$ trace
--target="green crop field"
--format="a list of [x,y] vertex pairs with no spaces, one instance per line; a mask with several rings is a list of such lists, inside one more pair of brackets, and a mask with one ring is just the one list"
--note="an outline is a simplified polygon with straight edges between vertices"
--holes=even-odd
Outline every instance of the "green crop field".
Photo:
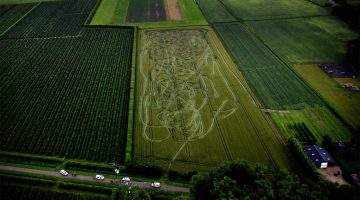
[[343,62],[347,51],[346,43],[356,38],[357,34],[352,31],[341,21],[334,17],[318,17],[314,18],[281,20],[275,20],[251,22],[250,23],[257,35],[272,49],[280,56],[293,63],[339,63]]
[[84,0],[80,1],[69,1],[51,2],[43,3],[36,7],[30,16],[26,17],[18,23],[9,31],[3,35],[3,38],[26,38],[49,37],[62,37],[75,36],[79,35],[82,29],[82,26],[85,22],[91,10],[95,4],[97,0],[91,0],[87,1]]
[[271,115],[278,127],[285,137],[285,138],[289,138],[291,136],[298,136],[299,132],[294,125],[302,125],[308,129],[310,133],[314,136],[316,140],[315,142],[321,145],[322,144],[323,136],[328,135],[335,141],[350,141],[351,137],[351,133],[347,129],[335,116],[335,115],[330,112],[328,108],[324,107],[307,107],[300,110],[290,110],[284,113],[273,112],[269,114]]
[[347,91],[342,88],[340,84],[330,77],[317,66],[315,65],[296,65],[295,68],[296,70],[314,90],[316,90],[335,111],[349,124],[354,128],[360,127],[360,109],[359,105],[360,99],[360,93],[357,91]]
[[232,16],[227,10],[222,3],[218,0],[196,0],[196,1],[200,7],[208,22],[212,23],[221,22],[228,22],[237,21],[237,19]]
[[33,3],[42,2],[57,1],[61,1],[59,0],[0,0],[0,4],[18,4]]
[[[41,4],[42,8],[35,10],[0,39],[0,66],[0,94],[1,98],[0,113],[0,132],[2,136],[0,141],[1,151],[19,152],[103,162],[120,162],[123,158],[126,139],[131,70],[133,39],[134,28],[120,28],[82,27],[80,35],[72,36],[61,36],[52,37],[56,31],[48,32],[40,29],[27,35],[30,26],[38,20],[39,12],[47,11],[47,5],[53,14],[48,18],[49,23],[61,13],[81,12],[88,5],[89,1],[76,1],[76,5],[69,2],[60,2],[59,4],[67,4],[57,11],[52,10],[54,2]],[[67,30],[73,32],[72,28],[79,29],[70,21]],[[4,37],[21,34],[21,38]],[[42,37],[32,38],[34,32]],[[66,27],[66,22],[60,22],[62,27]],[[45,19],[41,19],[43,24],[47,24]]]
[[211,29],[201,28],[197,29],[169,29],[141,31],[139,41],[136,91],[136,109],[134,141],[134,160],[158,164],[176,170],[183,171],[206,168],[226,160],[239,157],[254,162],[260,162],[266,164],[270,167],[288,167],[292,164],[288,156],[288,152],[269,121],[256,105],[256,101],[250,93],[245,81]]
[[92,19],[91,24],[96,25],[122,25],[126,23],[126,17],[129,4],[129,0],[102,0]]
[[[122,0],[118,1],[114,9],[114,0],[103,0],[100,5],[91,21],[91,25],[106,25],[137,26],[141,28],[152,28],[171,27],[175,27],[203,25],[207,25],[207,21],[204,17],[194,1],[195,0],[178,0],[179,5],[181,12],[183,16],[183,20],[169,20],[153,22],[146,22],[132,23],[126,22],[130,0]],[[136,10],[136,4],[133,4],[134,8],[134,16],[140,14]]]
[[215,24],[214,27],[222,39],[230,54],[241,71],[247,79],[249,84],[261,100],[262,104],[267,108],[276,109],[291,109],[300,108],[306,105],[323,105],[323,103],[309,87],[289,68],[292,67],[284,63],[278,58],[256,38],[252,36],[245,26],[239,23]]
[[240,0],[220,0],[227,8],[230,12],[233,15],[239,19],[244,20],[254,20],[275,19],[284,18],[305,17],[312,16],[329,15],[328,11],[308,1],[304,0]]
[[37,4],[23,4],[19,5],[0,5],[0,35],[1,35],[6,31],[13,25],[21,19],[33,9],[36,5]]
[[164,0],[131,0],[129,5],[128,10],[126,21],[131,23],[132,22],[143,22],[162,21],[166,21],[166,14]]

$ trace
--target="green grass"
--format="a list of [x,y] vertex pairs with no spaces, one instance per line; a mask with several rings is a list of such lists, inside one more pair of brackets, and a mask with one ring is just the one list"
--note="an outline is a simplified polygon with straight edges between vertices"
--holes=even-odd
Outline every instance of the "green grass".
[[208,22],[212,23],[221,22],[226,22],[237,21],[237,19],[232,16],[226,9],[220,1],[216,0],[196,0],[206,18]]
[[282,114],[274,112],[270,114],[273,119],[285,138],[289,138],[296,133],[288,126],[298,123],[304,123],[305,125],[315,137],[317,141],[317,143],[321,145],[323,138],[323,136],[328,135],[335,141],[351,141],[351,133],[347,129],[335,116],[328,108],[324,107],[307,107],[300,110],[291,110],[287,113]]
[[[268,166],[272,169],[279,167],[291,168],[292,160],[286,148],[281,142],[270,122],[258,108],[252,94],[248,93],[249,89],[244,78],[239,72],[213,31],[207,28],[195,29],[177,29],[143,30],[139,38],[138,61],[136,84],[136,117],[134,137],[134,161],[154,163],[161,166],[183,172],[195,170],[205,170],[228,159],[242,158],[254,163],[260,162]],[[164,65],[171,69],[167,74]],[[168,57],[172,58],[172,64],[168,63]],[[171,84],[174,80],[178,84]]]
[[287,18],[302,17],[324,15],[329,15],[328,11],[312,3],[305,0],[240,0],[220,0],[230,11],[233,15],[239,19],[244,20],[257,20],[272,19]]
[[259,37],[272,49],[280,56],[293,63],[339,63],[343,62],[347,51],[346,43],[356,38],[357,34],[352,31],[342,22],[336,18],[327,16],[325,17],[321,17],[301,19],[277,20],[250,22],[250,24]]
[[180,7],[184,17],[184,20],[180,21],[165,21],[157,22],[135,23],[127,23],[126,20],[127,11],[129,3],[129,0],[121,0],[122,3],[118,3],[115,9],[111,8],[114,0],[103,0],[96,12],[91,22],[91,25],[106,25],[129,26],[137,26],[141,28],[155,28],[170,27],[185,26],[208,25],[206,20],[197,6],[194,2],[194,0],[179,0]]
[[360,109],[359,105],[360,99],[360,92],[356,91],[347,91],[342,88],[335,80],[330,77],[317,66],[315,65],[296,65],[295,69],[312,88],[319,93],[328,104],[331,107],[339,114],[341,118],[354,128],[360,127]]
[[92,25],[121,25],[126,23],[126,19],[127,11],[129,3],[129,0],[102,0],[95,14],[92,19],[91,24]]
[[329,0],[307,0],[309,1],[320,6],[323,6],[327,3],[329,3]]
[[240,23],[226,23],[224,24],[215,24],[214,26],[219,35],[222,39],[228,51],[234,60],[240,70],[244,75],[257,96],[259,97],[265,108],[278,109],[297,109],[305,106],[306,105],[323,105],[323,103],[317,96],[292,70],[290,66],[283,62],[277,57],[256,38],[248,31],[248,27]]

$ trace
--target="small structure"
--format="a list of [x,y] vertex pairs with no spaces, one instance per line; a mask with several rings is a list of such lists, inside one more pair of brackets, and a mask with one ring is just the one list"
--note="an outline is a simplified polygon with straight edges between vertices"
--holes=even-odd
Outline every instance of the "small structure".
[[316,166],[322,168],[326,168],[330,165],[334,165],[335,163],[335,162],[325,149],[316,145],[313,145],[305,148],[306,153],[312,161]]
[[354,87],[352,83],[345,83],[343,87],[346,89],[352,89]]

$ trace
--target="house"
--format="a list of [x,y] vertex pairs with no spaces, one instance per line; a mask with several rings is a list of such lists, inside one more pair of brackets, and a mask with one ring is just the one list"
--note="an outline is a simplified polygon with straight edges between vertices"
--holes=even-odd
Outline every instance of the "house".
[[312,161],[317,167],[323,168],[327,168],[329,164],[330,165],[334,165],[335,163],[335,161],[333,159],[323,147],[320,147],[316,145],[313,145],[305,148],[306,153]]

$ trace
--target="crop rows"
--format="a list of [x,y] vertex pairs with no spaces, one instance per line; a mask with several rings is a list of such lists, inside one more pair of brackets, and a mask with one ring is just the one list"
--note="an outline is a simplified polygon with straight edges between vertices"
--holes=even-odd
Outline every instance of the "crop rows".
[[[259,21],[250,23],[256,33],[274,52],[282,57],[287,59],[289,62],[298,64],[301,63],[342,63],[346,56],[348,40],[349,41],[356,39],[357,34],[352,31],[342,22],[335,17],[331,16],[331,17],[325,16],[327,17],[321,17],[301,19],[273,20]],[[301,40],[301,46],[299,43]]]
[[68,199],[75,200],[98,200],[107,199],[106,196],[102,196],[98,195],[81,193],[79,195],[79,192],[75,193],[65,192],[55,191],[46,189],[42,189],[37,187],[30,187],[18,185],[3,185],[2,183],[1,187],[2,195],[2,200],[24,199],[34,199],[49,200],[54,199],[63,200],[61,199],[68,200]]
[[16,22],[22,17],[31,9],[37,4],[22,4],[20,5],[0,5],[0,35]]
[[206,18],[208,22],[212,23],[221,22],[228,22],[237,21],[237,19],[232,16],[223,5],[219,0],[196,0],[196,1],[201,9]]
[[70,36],[74,36],[79,34],[82,28],[82,26],[87,18],[92,8],[95,4],[97,0],[69,0],[71,1],[49,2],[43,3],[38,6],[31,14],[26,17],[12,29],[3,36],[3,38],[28,38],[49,37]]
[[287,113],[283,114],[275,113],[271,113],[271,116],[278,127],[286,139],[287,139],[294,135],[294,131],[291,129],[294,124],[304,124],[314,137],[316,142],[320,145],[325,135],[329,135],[334,141],[349,141],[351,138],[351,134],[337,118],[332,114],[328,108],[324,107],[305,107],[304,109],[298,110],[291,110]]
[[0,74],[1,90],[0,88],[1,104],[0,113],[2,117],[0,121],[0,132],[4,135],[1,140],[1,150],[75,158],[97,161],[118,161],[122,159],[126,132],[131,65],[131,58],[133,34],[133,29],[118,29],[86,28],[82,37],[62,39],[40,40],[0,40],[0,46],[5,48],[0,53],[2,66]]
[[305,0],[249,0],[218,0],[222,2],[232,15],[239,19],[247,21],[248,20],[256,20],[275,19],[279,19],[301,17],[317,16],[324,15],[329,15],[329,12],[323,8]]
[[292,71],[288,65],[284,63],[278,58],[257,39],[246,30],[246,27],[239,23],[227,23],[225,24],[215,24],[214,26],[233,58],[240,70],[242,71],[257,95],[262,101],[265,107],[273,109],[289,109],[302,107],[307,104],[310,105],[322,105],[323,103],[309,87]]
[[143,22],[158,21],[162,21],[166,20],[166,14],[165,9],[164,0],[132,0],[129,5],[127,17],[126,21],[129,22]]

